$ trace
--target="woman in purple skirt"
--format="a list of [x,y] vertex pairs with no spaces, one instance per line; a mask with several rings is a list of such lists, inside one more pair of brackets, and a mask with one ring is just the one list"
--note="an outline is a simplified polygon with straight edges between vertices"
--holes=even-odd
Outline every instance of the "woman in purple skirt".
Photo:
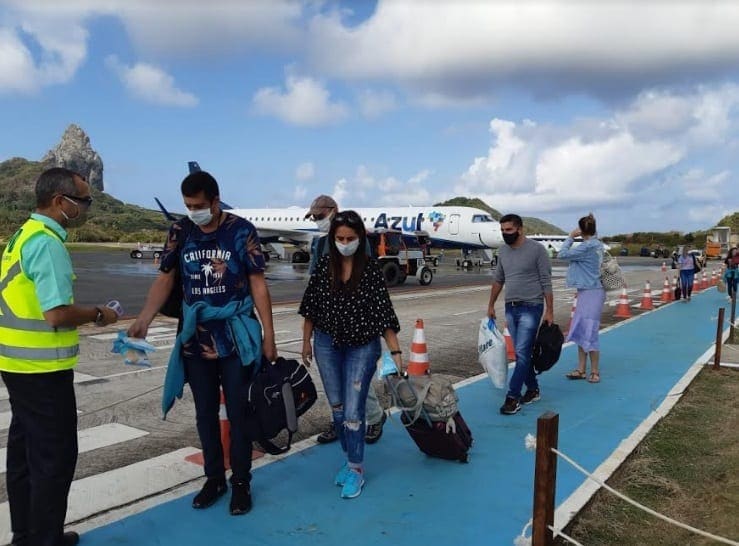
[[[558,258],[570,261],[566,278],[567,286],[577,288],[577,304],[566,341],[573,341],[578,347],[578,365],[576,369],[567,374],[568,379],[587,379],[590,383],[600,382],[599,363],[600,352],[599,341],[599,331],[601,314],[605,299],[605,291],[600,280],[600,268],[603,257],[603,245],[596,235],[596,222],[592,213],[579,219],[579,227],[571,232],[558,254]],[[573,238],[582,236],[583,242],[573,248]],[[591,363],[590,374],[585,373],[588,355]]]

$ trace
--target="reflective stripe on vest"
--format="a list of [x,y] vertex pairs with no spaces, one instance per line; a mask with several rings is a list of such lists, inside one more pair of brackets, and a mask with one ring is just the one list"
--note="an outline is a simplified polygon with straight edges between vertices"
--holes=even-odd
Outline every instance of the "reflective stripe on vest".
[[33,236],[58,236],[52,232],[39,220],[29,219],[13,237],[3,253],[0,277],[0,370],[21,373],[40,373],[70,369],[77,363],[79,350],[77,329],[73,327],[64,327],[54,328],[46,322],[35,292],[34,284],[22,270],[20,258],[23,245]]

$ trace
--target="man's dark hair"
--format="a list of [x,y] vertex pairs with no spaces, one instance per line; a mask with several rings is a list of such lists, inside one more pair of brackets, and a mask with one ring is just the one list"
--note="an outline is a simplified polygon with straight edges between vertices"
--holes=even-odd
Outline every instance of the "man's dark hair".
[[181,184],[181,192],[184,197],[193,197],[203,191],[205,198],[212,202],[214,198],[219,196],[219,189],[218,184],[214,177],[205,171],[197,171],[186,176]]
[[342,273],[342,257],[335,245],[335,237],[337,229],[342,226],[350,227],[357,235],[359,243],[357,250],[353,256],[352,271],[351,276],[344,287],[348,293],[354,291],[358,285],[369,258],[366,253],[367,236],[363,221],[357,212],[350,210],[340,212],[333,217],[326,241],[329,246],[329,273],[331,280],[331,286],[334,291],[339,291],[342,287],[341,277]]
[[507,223],[511,223],[518,228],[523,226],[523,222],[521,217],[516,214],[506,214],[500,218],[499,222],[500,224]]
[[54,196],[60,194],[77,195],[77,188],[74,179],[76,177],[85,180],[83,176],[76,172],[62,167],[54,167],[46,170],[41,174],[37,180],[35,188],[36,204],[36,208],[45,208],[51,205],[51,202]]

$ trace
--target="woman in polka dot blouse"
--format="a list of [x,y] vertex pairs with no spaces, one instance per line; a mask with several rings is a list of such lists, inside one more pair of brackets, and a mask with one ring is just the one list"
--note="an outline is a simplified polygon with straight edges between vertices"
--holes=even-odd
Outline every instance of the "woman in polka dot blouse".
[[302,358],[305,364],[310,365],[314,351],[326,394],[332,409],[333,420],[346,461],[336,476],[335,483],[342,487],[342,498],[354,498],[360,494],[364,483],[363,463],[365,427],[364,417],[367,392],[381,352],[380,336],[384,337],[398,368],[402,373],[402,362],[397,335],[400,327],[387,290],[382,273],[376,261],[366,254],[366,232],[361,218],[355,211],[347,210],[334,216],[327,238],[331,243],[328,255],[321,257],[304,294],[299,313],[304,317]]

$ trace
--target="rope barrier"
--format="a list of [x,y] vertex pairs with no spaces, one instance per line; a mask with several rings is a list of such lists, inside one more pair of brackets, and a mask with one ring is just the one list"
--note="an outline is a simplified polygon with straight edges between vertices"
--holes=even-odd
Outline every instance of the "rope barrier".
[[664,521],[689,531],[722,543],[734,546],[739,546],[739,542],[706,532],[673,519],[643,505],[633,500],[611,487],[601,480],[597,478],[565,454],[557,449],[552,448],[552,452],[563,459],[579,471],[585,476],[616,496],[628,503]]
[[567,541],[576,546],[584,546],[573,538],[561,531],[556,530],[553,526],[548,526],[548,527],[555,535],[556,536],[560,536],[566,540]]

